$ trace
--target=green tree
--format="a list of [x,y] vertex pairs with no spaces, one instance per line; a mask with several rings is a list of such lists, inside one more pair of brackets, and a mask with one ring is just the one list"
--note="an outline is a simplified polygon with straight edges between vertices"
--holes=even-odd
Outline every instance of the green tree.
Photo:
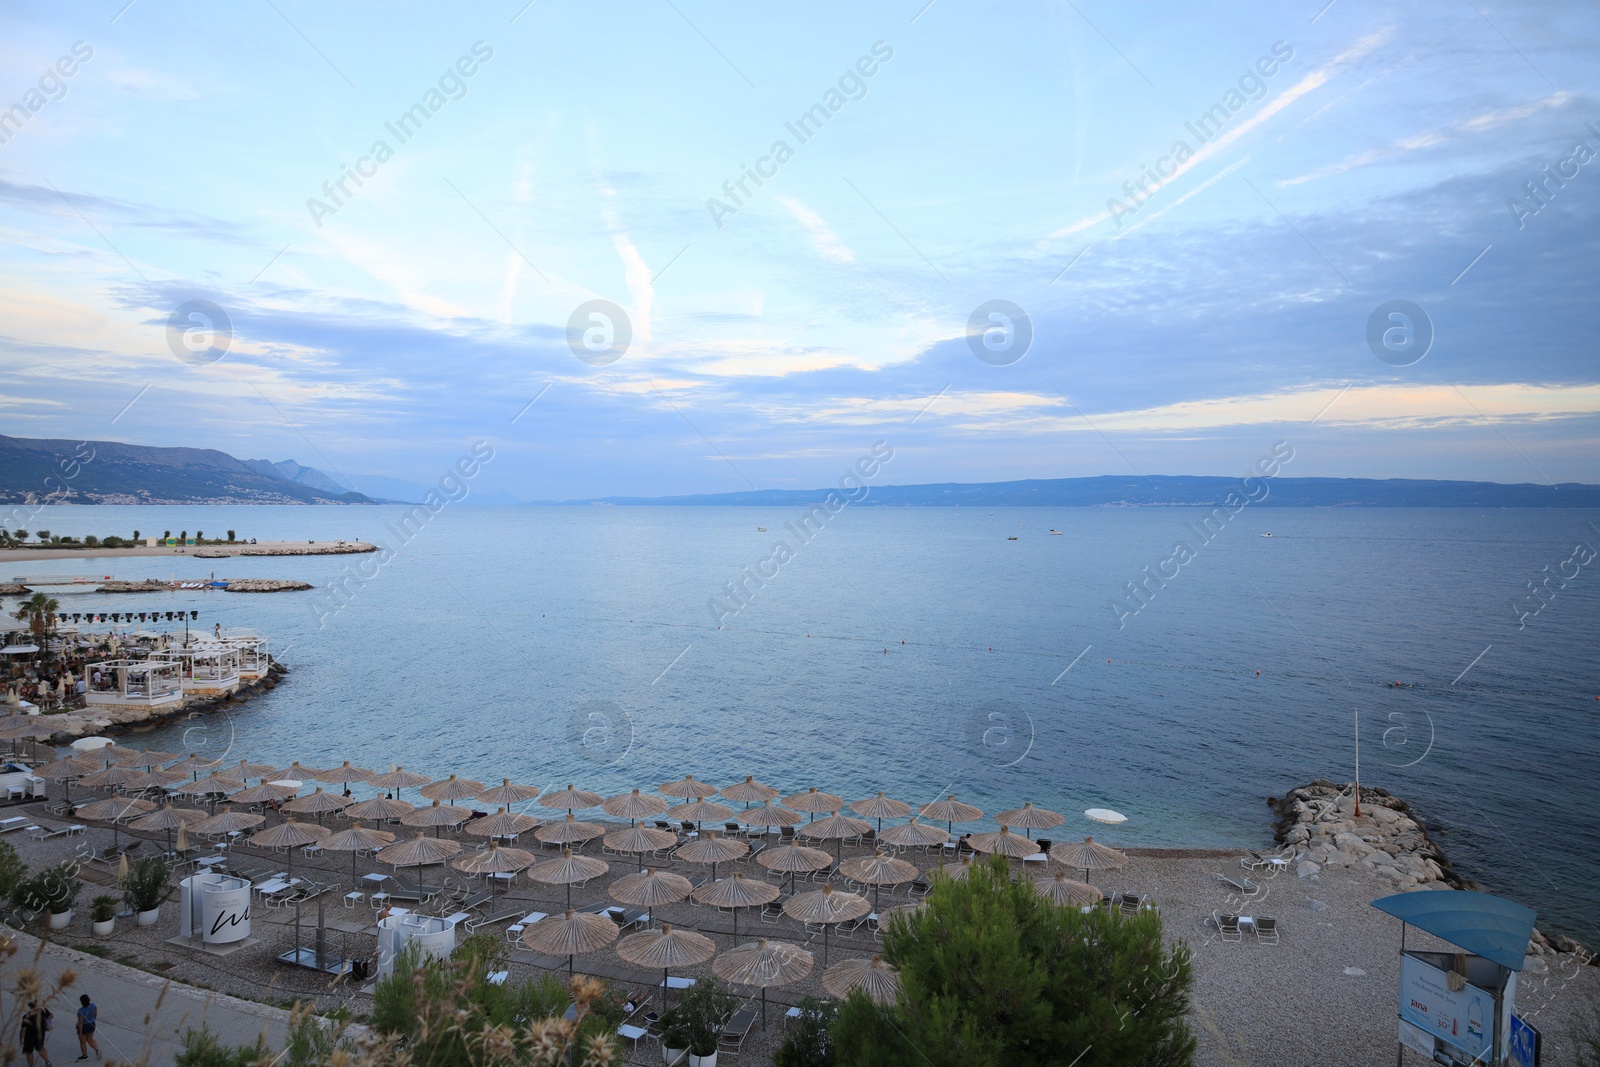
[[47,530],[37,531],[36,536],[40,542],[47,542],[51,540],[51,532]]
[[22,602],[14,613],[15,619],[28,622],[30,630],[42,646],[44,637],[54,629],[59,602],[43,593],[35,593],[27,600]]
[[28,869],[9,842],[0,841],[0,898],[10,899],[17,888],[27,877]]
[[227,532],[227,540],[230,542],[234,542],[236,539],[234,530],[230,529]]
[[1028,1065],[1075,1064],[1079,1067],[1189,1067],[1197,1045],[1185,1022],[1192,971],[1189,949],[1181,943],[1170,952],[1163,949],[1161,920],[1154,911],[1127,918],[1095,907],[1086,913],[1044,900],[1026,880],[1012,883],[1004,859],[973,865],[964,880],[937,878],[925,911],[894,918],[884,936],[884,957],[900,971],[901,993],[895,1006],[877,1007],[858,992],[845,1001],[832,1034],[839,1062],[857,1067],[1024,1067]]
[[837,1061],[830,1030],[837,1020],[839,1007],[836,1002],[807,996],[800,1005],[800,1015],[793,1028],[775,1052],[772,1061],[774,1067],[834,1067]]

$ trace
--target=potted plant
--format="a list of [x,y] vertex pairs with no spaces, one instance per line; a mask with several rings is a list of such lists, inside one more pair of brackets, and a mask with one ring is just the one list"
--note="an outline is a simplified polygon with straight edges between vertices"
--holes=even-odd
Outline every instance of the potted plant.
[[92,933],[97,937],[108,937],[113,933],[118,902],[115,897],[103,894],[94,897],[91,906]]
[[124,883],[124,900],[137,914],[137,925],[142,927],[153,925],[159,917],[159,908],[171,889],[170,871],[162,857],[150,856],[134,862]]
[[664,1063],[670,1066],[678,1062],[689,1047],[690,1027],[680,1005],[666,1011],[661,1017],[661,1045]]
[[25,911],[36,914],[48,912],[50,929],[63,929],[71,922],[73,902],[82,885],[75,866],[68,861],[42,870],[18,884],[13,893],[13,901]]
[[716,1067],[719,1042],[723,1026],[734,1010],[736,998],[726,992],[716,978],[701,978],[685,992],[679,1006],[688,1026],[689,1067]]

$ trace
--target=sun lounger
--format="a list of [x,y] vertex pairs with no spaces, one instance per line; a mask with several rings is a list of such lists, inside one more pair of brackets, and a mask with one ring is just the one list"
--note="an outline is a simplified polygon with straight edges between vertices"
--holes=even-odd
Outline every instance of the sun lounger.
[[1228,886],[1241,895],[1246,897],[1251,896],[1260,891],[1260,887],[1247,878],[1236,879],[1224,873],[1219,873],[1218,878]]
[[1264,943],[1275,944],[1279,943],[1279,934],[1275,918],[1269,917],[1257,917],[1254,924],[1258,941]]
[[1221,940],[1225,942],[1238,942],[1242,940],[1238,915],[1225,915],[1213,912],[1213,921],[1218,928]]
[[0,834],[6,833],[23,828],[28,826],[28,819],[20,816],[5,818],[0,820]]
[[722,1029],[719,1038],[719,1048],[734,1054],[738,1053],[757,1020],[757,1013],[750,1009],[742,1009],[735,1012]]
[[546,913],[535,911],[524,916],[507,928],[507,941],[513,944],[519,944],[521,935],[527,927],[535,924],[547,917]]
[[469,931],[475,931],[482,927],[494,925],[503,922],[508,922],[521,916],[522,912],[518,909],[485,916],[479,916],[469,919],[466,924]]
[[908,890],[909,895],[916,897],[925,897],[931,890],[931,885],[926,879],[918,878],[910,883]]
[[762,908],[761,915],[761,921],[765,923],[776,924],[780,922],[784,916],[781,900],[765,904]]

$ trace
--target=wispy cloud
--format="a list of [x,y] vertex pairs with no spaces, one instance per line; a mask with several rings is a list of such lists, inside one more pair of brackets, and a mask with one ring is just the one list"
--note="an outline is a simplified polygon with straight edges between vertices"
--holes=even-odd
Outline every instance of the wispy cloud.
[[826,258],[843,263],[850,263],[855,261],[854,252],[841,241],[837,235],[817,213],[799,200],[784,196],[776,196],[776,200],[788,209],[807,231],[816,250]]

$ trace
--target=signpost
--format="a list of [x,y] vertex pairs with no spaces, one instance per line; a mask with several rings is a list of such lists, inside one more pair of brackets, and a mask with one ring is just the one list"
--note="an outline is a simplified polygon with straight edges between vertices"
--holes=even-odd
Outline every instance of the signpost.
[[1540,1067],[1542,1057],[1541,1038],[1540,1031],[1524,1021],[1521,1016],[1511,1015],[1509,1061],[1519,1067]]

